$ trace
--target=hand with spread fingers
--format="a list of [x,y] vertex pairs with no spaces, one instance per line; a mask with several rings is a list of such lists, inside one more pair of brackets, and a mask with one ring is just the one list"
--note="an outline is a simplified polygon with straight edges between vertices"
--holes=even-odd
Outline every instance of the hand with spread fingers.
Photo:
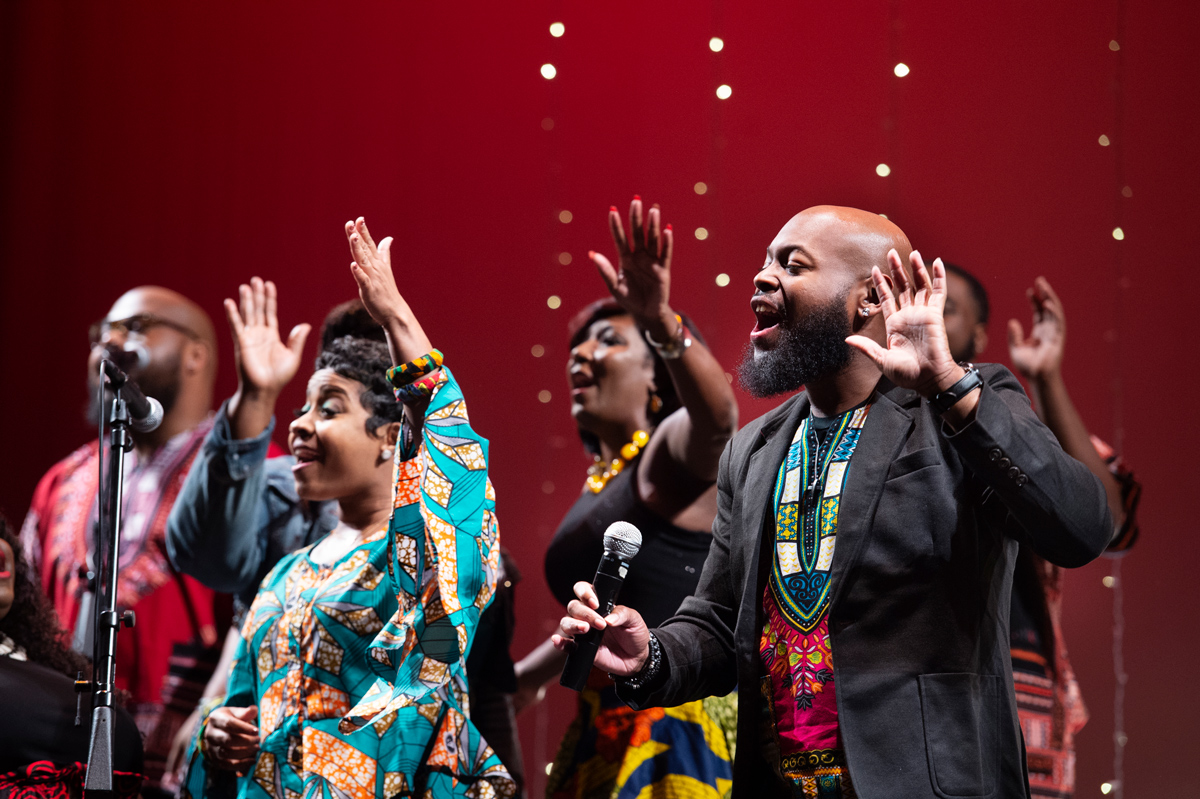
[[1030,334],[1026,339],[1021,323],[1013,318],[1008,322],[1008,340],[1011,359],[1016,371],[1030,380],[1040,380],[1058,372],[1061,366],[1065,344],[1066,324],[1062,303],[1045,277],[1038,277],[1033,286],[1026,293],[1032,308],[1033,318]]
[[615,300],[632,316],[636,324],[658,341],[668,340],[677,330],[679,324],[669,305],[670,283],[670,267],[673,248],[673,232],[670,226],[662,227],[660,208],[655,204],[645,213],[642,199],[636,195],[630,205],[628,237],[619,213],[615,207],[610,208],[608,215],[609,226],[617,249],[618,261],[616,267],[604,256],[594,251],[588,254]]
[[601,617],[597,611],[599,603],[592,585],[581,580],[574,587],[577,599],[571,601],[567,606],[568,615],[561,619],[558,633],[550,637],[554,647],[560,650],[569,651],[575,635],[581,635],[593,628],[604,630],[603,638],[594,660],[594,666],[603,671],[622,676],[635,674],[642,669],[649,655],[649,631],[640,614],[631,608],[618,604],[607,617]]
[[220,768],[234,771],[243,777],[254,762],[259,748],[259,730],[256,723],[258,708],[254,705],[247,707],[221,707],[214,709],[206,721],[203,733],[203,751],[206,759]]
[[360,297],[372,318],[382,326],[387,334],[393,361],[398,364],[408,362],[429,352],[432,346],[408,304],[399,292],[393,271],[391,252],[393,238],[388,236],[376,245],[363,218],[345,223],[345,229],[353,259],[351,271],[358,286]]
[[224,299],[224,307],[233,337],[235,366],[238,377],[238,389],[226,408],[238,438],[251,438],[259,434],[269,423],[277,396],[297,372],[311,326],[305,322],[293,327],[285,343],[281,338],[278,323],[276,285],[271,281],[264,281],[256,275],[250,282],[239,286],[239,301]]
[[943,315],[947,292],[946,273],[940,258],[933,262],[931,276],[918,252],[913,251],[910,259],[914,275],[910,278],[897,251],[893,249],[888,252],[889,281],[878,267],[872,267],[872,280],[877,291],[886,328],[886,347],[863,335],[852,335],[845,340],[874,361],[886,377],[898,386],[913,389],[928,399],[952,386],[965,372],[951,356]]

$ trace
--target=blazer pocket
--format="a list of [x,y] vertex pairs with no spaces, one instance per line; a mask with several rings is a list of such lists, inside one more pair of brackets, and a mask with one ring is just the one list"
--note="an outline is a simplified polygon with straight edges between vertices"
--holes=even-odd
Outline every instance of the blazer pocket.
[[886,480],[894,479],[930,466],[938,465],[943,463],[943,458],[940,450],[937,446],[920,449],[903,455],[893,461],[888,470]]
[[967,673],[918,675],[918,680],[928,764],[935,793],[942,797],[991,797],[996,791],[1000,758],[998,747],[999,738],[1000,702],[1002,688],[999,676]]

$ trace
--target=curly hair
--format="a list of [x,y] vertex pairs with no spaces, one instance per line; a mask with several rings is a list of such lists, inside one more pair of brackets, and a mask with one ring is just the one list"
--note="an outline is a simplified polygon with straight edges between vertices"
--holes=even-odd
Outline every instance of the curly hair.
[[385,374],[392,364],[387,344],[375,340],[348,334],[330,341],[317,358],[314,365],[314,371],[329,369],[339,376],[363,384],[364,390],[358,399],[370,415],[365,427],[369,434],[375,435],[378,428],[396,422],[402,422],[404,415],[404,405],[396,400],[393,389]]
[[334,306],[327,314],[320,329],[320,345],[322,351],[328,348],[331,343],[337,339],[348,336],[382,342],[386,343],[386,335],[383,328],[372,318],[360,299],[355,298]]
[[[599,320],[620,316],[629,316],[628,312],[612,298],[604,298],[590,303],[574,315],[568,325],[569,346],[572,350],[587,338],[590,327]],[[654,348],[647,343],[646,348],[653,363],[656,392],[662,403],[658,411],[654,412],[647,410],[649,420],[653,428],[682,406],[666,364]],[[598,454],[600,450],[598,437],[580,428],[579,435],[587,451],[591,454]],[[677,312],[691,338],[707,347],[705,340],[689,317],[681,311]]]
[[25,650],[28,660],[75,679],[78,672],[90,673],[90,668],[85,658],[69,649],[66,643],[66,635],[50,601],[42,591],[25,558],[18,533],[0,516],[0,535],[12,548],[15,561],[12,565],[14,581],[14,594],[12,607],[0,622],[0,633],[4,633]]

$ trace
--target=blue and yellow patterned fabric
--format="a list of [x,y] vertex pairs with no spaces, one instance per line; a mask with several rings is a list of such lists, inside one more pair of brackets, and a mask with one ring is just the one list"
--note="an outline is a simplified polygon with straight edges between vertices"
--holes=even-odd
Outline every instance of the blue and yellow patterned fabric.
[[[242,643],[232,669],[226,705],[236,707],[257,705],[261,748],[250,774],[238,780],[238,796],[255,799],[371,799],[411,794],[434,797],[509,797],[516,792],[511,777],[467,717],[469,712],[465,660],[480,614],[492,597],[499,563],[499,542],[494,493],[487,475],[487,442],[471,429],[461,392],[448,369],[442,368],[425,415],[420,437],[397,449],[392,519],[335,563],[322,565],[311,560],[311,546],[283,558],[266,578],[245,620]],[[195,755],[183,797],[214,799],[203,759]]]

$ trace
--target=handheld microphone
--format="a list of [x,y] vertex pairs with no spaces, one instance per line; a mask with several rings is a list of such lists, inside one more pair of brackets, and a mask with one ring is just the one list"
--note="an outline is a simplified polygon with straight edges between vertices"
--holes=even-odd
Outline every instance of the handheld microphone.
[[[629,561],[639,552],[642,542],[641,532],[633,525],[619,520],[608,527],[603,537],[604,549],[593,583],[599,606],[597,612],[603,617],[611,613],[629,566]],[[569,654],[559,684],[579,692],[585,687],[605,630],[592,628],[585,633],[574,637],[575,646]]]
[[132,429],[137,432],[150,432],[157,428],[163,420],[164,412],[162,405],[156,398],[146,396],[132,379],[110,360],[106,359],[102,361],[104,372],[108,379],[110,388],[125,401],[130,415]]

